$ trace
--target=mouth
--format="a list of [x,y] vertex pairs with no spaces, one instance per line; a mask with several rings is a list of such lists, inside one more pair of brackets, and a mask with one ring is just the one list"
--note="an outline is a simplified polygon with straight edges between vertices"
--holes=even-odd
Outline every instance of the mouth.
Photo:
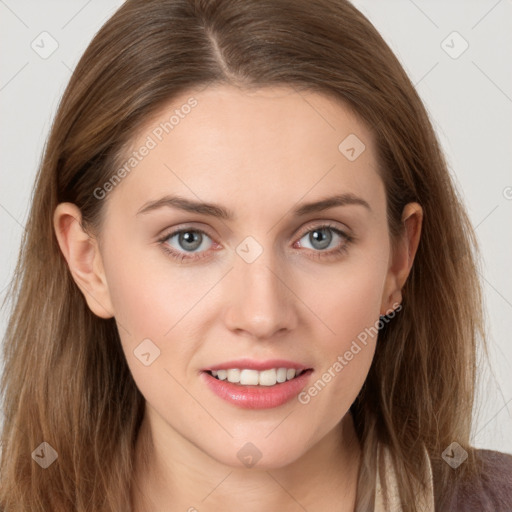
[[217,380],[226,382],[240,386],[249,386],[272,387],[296,379],[303,374],[313,372],[312,368],[299,369],[283,367],[272,368],[261,371],[247,368],[235,368],[204,371]]
[[289,402],[301,392],[306,386],[314,369],[306,366],[288,361],[280,360],[261,362],[246,359],[242,361],[233,361],[209,368],[201,371],[203,381],[210,391],[225,401],[237,407],[245,409],[269,409],[283,405]]

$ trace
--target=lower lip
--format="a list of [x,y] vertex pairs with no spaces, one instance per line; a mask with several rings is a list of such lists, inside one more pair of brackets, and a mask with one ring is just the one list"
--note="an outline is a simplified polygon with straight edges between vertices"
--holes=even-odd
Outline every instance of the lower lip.
[[248,409],[267,409],[277,407],[286,403],[299,394],[306,384],[313,370],[309,369],[297,377],[291,380],[271,386],[251,386],[234,384],[224,380],[220,380],[214,377],[207,372],[202,372],[202,377],[211,390],[221,398],[241,408]]

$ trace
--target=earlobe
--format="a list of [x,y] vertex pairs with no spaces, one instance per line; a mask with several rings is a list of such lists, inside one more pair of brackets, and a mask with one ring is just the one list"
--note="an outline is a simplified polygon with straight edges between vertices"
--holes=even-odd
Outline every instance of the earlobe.
[[74,281],[80,289],[89,307],[94,314],[102,318],[112,318],[114,314],[101,256],[97,240],[92,237],[84,230],[82,226],[80,209],[74,203],[60,203],[55,210],[53,218],[54,228],[61,252],[65,258]]
[[402,289],[410,273],[419,244],[423,217],[423,208],[417,203],[408,203],[404,208],[402,215],[402,222],[404,226],[403,235],[398,242],[397,240],[396,246],[391,248],[391,262],[386,279],[386,283],[381,306],[381,315],[389,313],[391,309],[396,309],[397,305],[402,302]]

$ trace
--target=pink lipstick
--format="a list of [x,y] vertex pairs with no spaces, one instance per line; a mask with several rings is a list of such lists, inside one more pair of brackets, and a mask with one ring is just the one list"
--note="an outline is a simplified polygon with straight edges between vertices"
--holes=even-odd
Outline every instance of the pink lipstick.
[[313,370],[305,365],[291,361],[279,359],[261,361],[246,359],[242,359],[214,365],[208,368],[203,369],[201,376],[211,391],[221,398],[241,408],[250,409],[265,409],[277,407],[286,403],[299,394],[306,385]]

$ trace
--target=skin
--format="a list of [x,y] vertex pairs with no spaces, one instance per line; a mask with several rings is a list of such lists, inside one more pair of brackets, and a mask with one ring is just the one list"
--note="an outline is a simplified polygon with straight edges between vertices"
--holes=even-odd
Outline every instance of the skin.
[[[404,236],[392,245],[387,224],[385,187],[378,172],[373,133],[347,106],[319,93],[298,93],[285,86],[250,92],[218,85],[193,94],[199,103],[108,195],[103,206],[107,208],[102,232],[96,239],[80,228],[80,211],[72,203],[60,203],[54,213],[54,226],[63,255],[91,310],[101,318],[115,317],[127,361],[137,385],[146,400],[146,412],[137,445],[137,464],[132,497],[135,511],[160,510],[239,511],[283,510],[287,511],[354,510],[360,452],[349,408],[363,385],[374,354],[376,338],[368,337],[368,343],[305,405],[294,399],[281,406],[264,410],[242,410],[214,395],[200,379],[200,370],[217,363],[245,357],[257,359],[283,358],[303,363],[314,369],[308,384],[313,385],[349,348],[358,335],[378,322],[379,316],[397,307],[419,243],[423,213],[419,204],[410,202],[403,210]],[[236,218],[230,221],[165,207],[145,214],[136,214],[145,203],[171,193],[195,200],[217,203],[233,211]],[[347,191],[367,201],[371,210],[354,203],[295,218],[291,212],[296,206]],[[144,127],[133,146],[139,149],[154,128],[188,100],[192,92],[175,99]],[[345,238],[327,230],[321,232],[333,239],[325,249],[310,234],[326,222],[355,237],[342,254],[326,257],[326,253],[346,244]],[[175,236],[162,243],[156,239],[182,227],[206,231],[200,249],[191,249]],[[337,146],[352,132],[367,148],[352,162],[341,153]],[[133,354],[136,347],[147,337],[159,348],[161,354],[147,367]],[[264,251],[250,264],[235,251],[248,235],[254,238]],[[254,467],[245,467],[236,454],[248,441],[257,447],[262,457]],[[200,259],[179,262],[164,253],[163,245]],[[141,447],[152,438],[148,469],[140,463]]]

